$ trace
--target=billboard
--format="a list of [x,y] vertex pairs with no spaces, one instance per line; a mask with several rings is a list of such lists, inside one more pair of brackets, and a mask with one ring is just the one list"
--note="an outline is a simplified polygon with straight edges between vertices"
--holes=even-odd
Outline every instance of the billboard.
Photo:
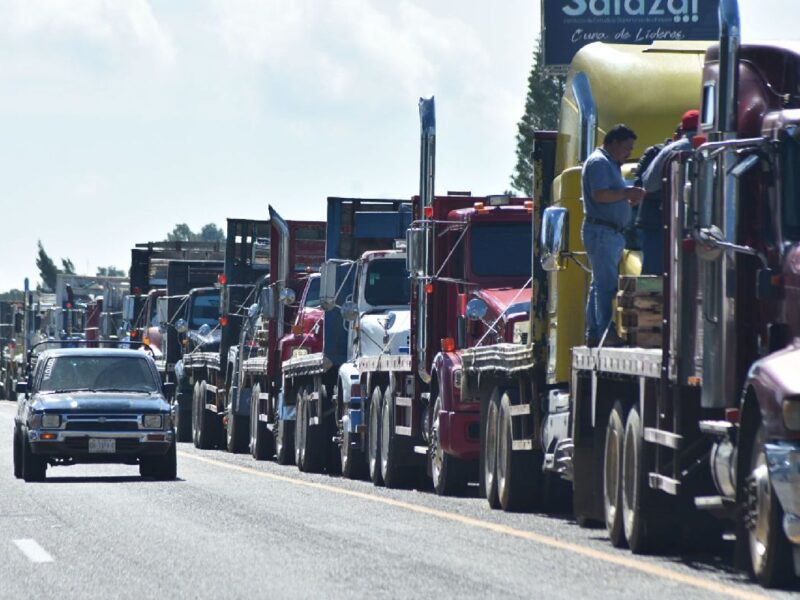
[[629,44],[649,44],[655,41],[716,40],[719,36],[718,10],[719,0],[541,0],[545,67],[552,68],[568,65],[577,51],[583,46],[596,41]]

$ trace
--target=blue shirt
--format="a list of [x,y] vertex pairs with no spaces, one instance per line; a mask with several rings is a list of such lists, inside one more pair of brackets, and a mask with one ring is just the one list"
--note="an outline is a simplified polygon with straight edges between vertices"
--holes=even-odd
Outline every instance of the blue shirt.
[[606,203],[598,203],[592,198],[595,190],[617,190],[626,188],[627,186],[621,172],[621,167],[608,153],[604,148],[598,147],[585,161],[582,171],[582,190],[584,206],[584,212],[586,216],[614,223],[617,227],[622,228],[627,226],[631,218],[631,209],[627,199]]

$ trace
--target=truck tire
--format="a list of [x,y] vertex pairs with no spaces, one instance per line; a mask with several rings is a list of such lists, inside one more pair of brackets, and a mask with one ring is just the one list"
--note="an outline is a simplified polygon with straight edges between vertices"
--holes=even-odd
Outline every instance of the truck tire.
[[652,550],[659,544],[659,533],[652,518],[648,515],[644,499],[646,495],[648,470],[643,457],[643,436],[641,420],[638,408],[634,407],[629,412],[626,423],[624,436],[622,468],[622,510],[624,534],[629,547],[634,554],[642,554]]
[[760,423],[750,446],[749,471],[744,479],[745,512],[744,517],[750,561],[750,568],[755,579],[763,586],[768,588],[784,586],[791,582],[793,572],[792,549],[785,535],[782,524],[784,512],[771,485],[764,448],[766,437],[764,425]]
[[189,442],[193,441],[192,419],[192,412],[191,405],[192,399],[186,398],[187,394],[184,392],[178,391],[174,408],[175,422],[175,429],[178,442]]
[[[277,423],[275,431],[275,438],[276,460],[280,465],[290,465],[294,464],[295,452],[295,439],[296,421],[281,419],[281,415],[277,415]],[[291,388],[285,391],[285,397],[289,397],[290,394],[294,395],[294,399],[295,407],[297,407],[297,392]]]
[[195,382],[192,393],[191,412],[192,442],[195,447],[199,448],[199,425],[198,427],[199,411],[198,406],[199,382]]
[[501,508],[497,487],[497,469],[498,437],[500,394],[499,390],[495,387],[489,400],[486,412],[484,450],[483,454],[484,458],[483,465],[484,471],[485,493],[489,506],[493,509]]
[[324,442],[322,434],[324,430],[324,424],[310,425],[310,398],[311,392],[310,388],[304,388],[298,396],[297,408],[295,461],[299,469],[304,472],[318,472],[322,470],[324,454]]
[[542,492],[542,466],[543,458],[539,451],[513,451],[513,434],[511,408],[517,398],[517,390],[507,390],[502,393],[499,402],[497,436],[497,457],[496,464],[498,500],[504,511],[511,512],[530,511],[536,509]]
[[340,381],[339,387],[336,393],[336,399],[341,426],[340,427],[340,459],[342,476],[348,479],[363,479],[366,475],[366,462],[363,451],[358,448],[356,444],[358,436],[348,431],[349,427],[348,417],[347,413],[348,409],[344,404],[342,400],[342,389]]
[[393,394],[390,385],[384,390],[381,414],[380,439],[381,443],[380,452],[381,476],[386,487],[391,488],[408,487],[412,478],[410,469],[399,466],[400,456],[399,441],[395,434],[395,407]]
[[275,442],[272,433],[259,418],[259,398],[261,393],[260,384],[255,384],[251,391],[250,430],[250,452],[252,457],[256,460],[266,460],[272,457],[275,452]]
[[623,524],[622,493],[622,468],[625,430],[624,421],[624,409],[618,400],[614,405],[608,419],[606,430],[604,457],[603,485],[605,524],[612,545],[619,548],[625,546],[625,534]]
[[196,386],[195,401],[194,399],[195,416],[194,421],[196,429],[194,433],[195,442],[195,446],[200,449],[211,449],[215,447],[216,443],[215,434],[212,419],[205,407],[207,394],[206,381],[202,381]]
[[249,439],[249,424],[246,417],[237,414],[236,416],[232,401],[227,410],[226,437],[226,447],[228,452],[237,454],[246,453],[248,449]]
[[431,476],[436,494],[442,496],[450,496],[463,494],[467,486],[467,466],[465,462],[444,452],[439,443],[439,427],[442,410],[441,399],[437,389],[432,388],[432,393],[436,394],[433,399],[433,417],[431,423],[431,429],[429,455],[431,464]]
[[22,478],[22,438],[20,428],[16,425],[14,429],[13,446],[13,469],[15,478]]
[[177,479],[177,461],[176,442],[173,441],[166,454],[162,456],[154,457],[152,472],[152,476],[157,480],[162,481],[169,481]]
[[368,471],[370,479],[374,485],[379,486],[383,485],[380,451],[381,409],[383,394],[379,386],[376,386],[372,392],[370,400],[368,428],[367,435],[368,457]]
[[26,438],[27,437],[23,431],[21,436],[22,456],[22,479],[26,482],[39,482],[44,481],[46,477],[47,461],[45,456],[33,454],[30,443]]

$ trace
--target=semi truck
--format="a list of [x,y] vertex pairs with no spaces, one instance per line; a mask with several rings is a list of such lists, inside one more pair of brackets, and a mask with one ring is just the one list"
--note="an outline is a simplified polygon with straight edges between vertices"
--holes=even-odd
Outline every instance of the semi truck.
[[15,384],[22,369],[23,361],[22,351],[23,313],[21,302],[2,300],[0,304],[0,399],[16,400]]
[[351,321],[344,321],[342,306],[352,299],[357,261],[367,251],[391,249],[396,241],[403,237],[411,219],[411,207],[408,201],[384,199],[364,199],[329,197],[327,203],[325,262],[320,283],[323,308],[327,308],[322,324],[322,351],[313,353],[305,353],[292,349],[292,355],[282,357],[282,385],[275,413],[280,438],[275,446],[283,451],[278,454],[279,461],[289,460],[288,451],[293,440],[294,461],[301,471],[340,470],[340,449],[337,443],[339,430],[334,399],[340,366],[352,359],[354,351]]
[[[422,468],[428,470],[437,494],[453,494],[463,492],[470,480],[476,480],[479,451],[479,404],[460,395],[462,350],[482,341],[513,340],[518,321],[525,320],[530,297],[529,256],[532,205],[529,199],[504,196],[474,197],[465,192],[435,196],[435,110],[433,98],[420,100],[421,134],[421,194],[413,199],[414,220],[407,233],[408,266],[412,282],[410,308],[410,346],[408,352],[359,358],[361,391],[366,411],[365,442],[370,479],[375,483],[393,487],[411,484]],[[474,312],[476,320],[467,319]]]

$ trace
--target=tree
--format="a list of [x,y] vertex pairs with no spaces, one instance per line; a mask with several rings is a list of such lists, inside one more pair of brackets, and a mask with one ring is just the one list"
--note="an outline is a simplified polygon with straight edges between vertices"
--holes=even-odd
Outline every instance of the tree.
[[53,261],[46,252],[40,240],[38,242],[38,253],[36,261],[37,268],[39,269],[40,276],[45,288],[50,291],[52,291],[56,289],[58,269]]
[[98,276],[117,277],[121,277],[125,275],[124,271],[113,266],[109,266],[107,267],[98,267],[96,275]]
[[74,265],[71,260],[72,259],[66,258],[62,258],[61,260],[63,268],[64,269],[59,271],[68,274],[74,274],[76,273]]
[[213,223],[209,223],[203,226],[199,233],[194,232],[186,223],[180,223],[175,225],[172,231],[167,234],[167,241],[225,241],[225,235],[222,229]]
[[192,241],[196,239],[196,235],[186,223],[180,223],[175,226],[171,232],[167,234],[167,241]]
[[533,65],[528,80],[528,89],[525,106],[525,111],[518,125],[516,157],[517,161],[511,179],[512,188],[532,197],[532,172],[530,156],[533,149],[534,131],[539,130],[556,129],[558,124],[559,108],[565,85],[565,76],[546,73],[543,62],[543,48],[541,38],[537,41],[533,56]]
[[200,230],[199,238],[204,241],[220,241],[220,242],[225,240],[225,233],[216,225],[212,223],[208,223],[202,227],[201,232]]

